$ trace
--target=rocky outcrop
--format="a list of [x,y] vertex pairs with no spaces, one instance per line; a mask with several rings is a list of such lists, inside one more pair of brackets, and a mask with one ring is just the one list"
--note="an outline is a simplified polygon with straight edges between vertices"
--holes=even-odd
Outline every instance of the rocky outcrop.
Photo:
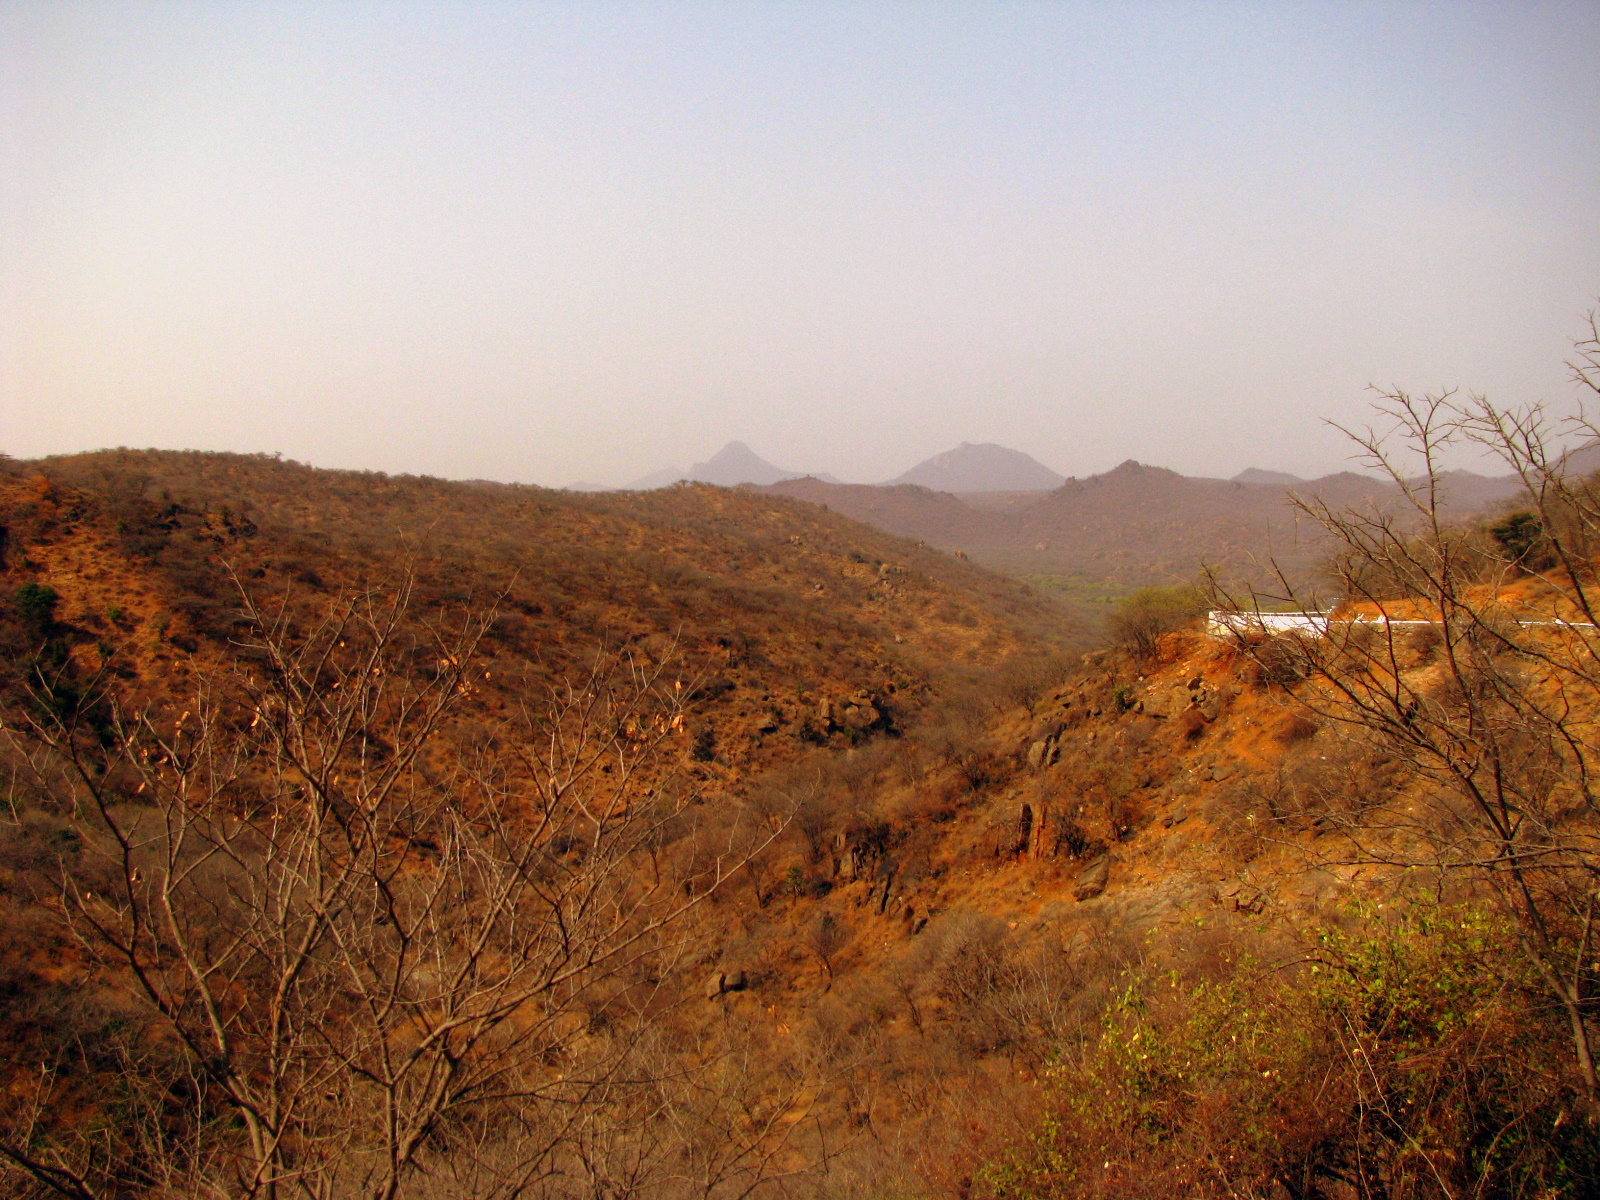
[[715,973],[708,977],[705,988],[706,999],[715,999],[727,993],[744,991],[748,985],[747,974],[743,969]]
[[842,698],[824,698],[817,705],[813,726],[821,736],[843,731],[853,739],[870,733],[889,730],[891,722],[880,700],[866,692]]
[[1222,886],[1217,893],[1217,902],[1223,907],[1231,911],[1249,914],[1260,914],[1268,904],[1267,896],[1259,889],[1249,883],[1236,881]]
[[834,875],[842,884],[874,878],[878,867],[885,862],[893,831],[886,822],[867,825],[854,825],[836,833],[834,841]]
[[1233,696],[1233,689],[1225,685],[1210,685],[1199,675],[1186,681],[1148,689],[1135,704],[1135,710],[1156,719],[1174,719],[1194,710],[1208,723],[1216,720]]
[[1035,722],[1030,732],[1025,758],[1029,768],[1041,769],[1055,764],[1061,758],[1061,739],[1065,726],[1065,720],[1058,718],[1045,718]]
[[1080,902],[1095,898],[1104,892],[1109,881],[1110,855],[1103,855],[1085,866],[1079,873],[1073,889],[1074,898]]

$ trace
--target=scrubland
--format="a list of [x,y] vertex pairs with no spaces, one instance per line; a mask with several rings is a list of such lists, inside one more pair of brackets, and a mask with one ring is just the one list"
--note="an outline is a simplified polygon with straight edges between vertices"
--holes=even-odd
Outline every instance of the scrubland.
[[[1582,515],[1554,495],[1524,545],[1408,527],[1394,542],[1430,564],[1455,553],[1480,622],[1299,642],[1207,639],[1180,605],[1168,623],[1095,650],[1081,621],[1017,583],[790,498],[697,486],[606,497],[330,472],[255,457],[116,452],[9,466],[0,487],[5,812],[0,814],[6,1187],[17,1195],[549,1197],[1425,1197],[1590,1195],[1600,1181],[1593,1072],[1582,1063],[1594,981],[1587,729],[1599,714],[1572,606],[1587,585],[1543,559]],[[1416,594],[1403,569],[1345,559],[1346,598],[1379,607]],[[1492,779],[1511,828],[1486,827],[1461,784]],[[1560,613],[1569,627],[1516,634],[1501,612]]]

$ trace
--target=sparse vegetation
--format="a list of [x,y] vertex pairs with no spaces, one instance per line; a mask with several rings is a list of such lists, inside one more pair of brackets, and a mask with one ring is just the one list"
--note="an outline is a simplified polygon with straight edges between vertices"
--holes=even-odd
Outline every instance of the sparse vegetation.
[[1205,614],[1209,600],[1199,588],[1192,586],[1164,586],[1137,589],[1121,600],[1108,618],[1108,627],[1114,641],[1142,659],[1154,656],[1160,637],[1181,628]]
[[[1410,789],[1336,798],[1324,816],[1350,833],[1352,859],[1427,868],[1443,875],[1468,875],[1493,896],[1516,927],[1531,967],[1567,1020],[1573,1055],[1591,1114],[1600,1117],[1600,1082],[1588,1013],[1597,989],[1591,939],[1600,857],[1596,853],[1592,776],[1597,748],[1591,729],[1600,701],[1592,559],[1600,518],[1589,486],[1567,478],[1548,447],[1552,432],[1540,409],[1503,413],[1485,401],[1394,394],[1385,399],[1399,445],[1374,435],[1359,441],[1372,462],[1400,477],[1394,458],[1405,451],[1435,456],[1454,441],[1488,446],[1527,482],[1533,507],[1490,531],[1509,557],[1488,563],[1476,544],[1446,518],[1432,485],[1412,489],[1416,518],[1410,530],[1373,515],[1304,506],[1345,548],[1334,564],[1340,589],[1358,606],[1353,619],[1331,624],[1325,637],[1250,640],[1246,648],[1274,678],[1318,681],[1295,692],[1299,703],[1319,720],[1339,726],[1402,764],[1418,784]],[[1520,582],[1534,547],[1561,567],[1530,588]],[[1579,377],[1600,389],[1594,360]],[[1419,641],[1407,617],[1435,633]]]
[[1234,946],[1224,960],[1130,972],[1080,1042],[1064,1044],[1047,1075],[1053,1105],[1030,1135],[979,1172],[977,1194],[1013,1200],[1119,1197],[1580,1195],[1600,1186],[1600,1154],[1581,1116],[1583,1097],[1560,1080],[1561,1029],[1530,997],[1539,990],[1507,924],[1476,908],[1404,908],[1396,919],[1363,912],[1352,928],[1323,930],[1285,964],[1263,963]]
[[[527,1197],[531,1200],[910,1200],[1175,1195],[1342,1200],[1585,1195],[1595,1189],[1600,1137],[1579,1050],[1593,1020],[1587,730],[1600,705],[1579,649],[1589,493],[1552,489],[1508,542],[1487,525],[1391,526],[1381,555],[1344,554],[1351,604],[1459,602],[1459,621],[1226,645],[1200,633],[1195,589],[1153,588],[1124,597],[1115,644],[1089,654],[1072,616],[1011,581],[785,498],[692,485],[652,494],[591,496],[332,472],[231,455],[115,454],[1,467],[0,741],[0,1033],[10,1106],[0,1111],[0,1186],[21,1197]],[[1498,842],[1454,781],[1494,775],[1520,823]],[[1515,620],[1563,603],[1570,645]],[[1449,564],[1453,593],[1416,567]]]

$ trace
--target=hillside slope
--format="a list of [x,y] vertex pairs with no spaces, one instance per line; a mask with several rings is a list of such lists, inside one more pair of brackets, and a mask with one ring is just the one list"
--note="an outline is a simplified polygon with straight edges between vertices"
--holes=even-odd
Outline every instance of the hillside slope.
[[[1205,565],[1243,581],[1260,583],[1270,579],[1274,564],[1296,581],[1305,581],[1330,549],[1322,530],[1297,516],[1290,498],[1297,495],[1324,501],[1336,507],[1375,505],[1395,511],[1403,505],[1397,488],[1348,471],[1307,482],[1255,482],[1195,478],[1130,460],[1101,475],[1069,480],[1053,490],[1031,496],[1012,492],[973,496],[970,503],[949,493],[904,485],[835,487],[812,480],[784,481],[763,490],[797,497],[942,549],[965,551],[975,561],[1083,599],[1110,598],[1136,587],[1190,580]],[[1514,492],[1510,483],[1460,472],[1443,475],[1450,510],[1463,516],[1489,508]]]
[[[850,1042],[858,1054],[831,1096],[845,1112],[868,1110],[875,1137],[835,1169],[832,1196],[1281,1196],[1274,1179],[1316,1180],[1300,1195],[1360,1196],[1342,1183],[1367,1154],[1392,1165],[1417,1152],[1451,1165],[1443,1195],[1482,1172],[1542,1171],[1562,1184],[1550,1195],[1584,1195],[1600,1178],[1595,1131],[1563,1128],[1583,1089],[1559,1019],[1540,998],[1509,931],[1471,906],[1460,882],[1415,867],[1398,826],[1358,852],[1338,814],[1390,802],[1397,813],[1427,794],[1427,784],[1371,745],[1308,717],[1293,695],[1235,647],[1192,632],[1167,636],[1154,662],[1097,652],[1062,685],[917,736],[894,752],[838,764],[833,805],[771,865],[790,887],[733,899],[704,970],[741,985],[714,998],[724,1013],[823,1045]],[[1336,1003],[1358,1040],[1399,1072],[1375,1098],[1362,1090],[1367,1068],[1348,1044],[1320,1045],[1331,1010]],[[1462,1143],[1528,1120],[1541,1131],[1499,1163],[1468,1158]],[[1398,1130],[1368,1139],[1372,1105],[1394,1103]],[[1433,1003],[1441,1014],[1423,1032],[1403,1022]],[[996,1163],[1020,1163],[1037,1190],[1024,1190]],[[1450,1082],[1474,1071],[1480,1099],[1457,1093]]]
[[[154,1095],[152,1125],[126,1124],[128,1136],[180,1137],[159,1078],[140,1074],[138,1052],[105,1033],[109,1021],[172,1052],[183,1004],[164,1026],[141,1000],[134,965],[103,943],[80,943],[62,916],[112,896],[131,913],[158,866],[142,858],[119,873],[104,858],[125,844],[107,832],[118,822],[181,816],[194,836],[231,837],[228,813],[260,814],[263,793],[286,806],[292,819],[260,818],[253,847],[305,830],[312,804],[335,824],[380,805],[364,782],[395,761],[405,801],[367,850],[399,856],[399,875],[369,878],[383,897],[424,866],[406,856],[470,843],[480,863],[509,848],[502,881],[532,907],[556,902],[568,937],[595,924],[633,938],[621,892],[693,914],[707,882],[785,823],[749,818],[751,786],[778,770],[888,741],[999,662],[1036,664],[1076,643],[1071,615],[1019,583],[795,500],[694,484],[647,494],[574,495],[527,488],[317,470],[257,456],[121,451],[5,466],[0,481],[0,743],[11,823],[0,831],[0,919],[17,934],[0,949],[0,1045],[7,1047],[5,1084],[21,1105],[0,1120],[0,1149],[44,1137],[77,1169],[130,1195],[148,1144],[102,1152],[77,1138],[78,1121],[95,1120],[110,1080],[127,1079],[124,1106]],[[564,985],[549,1033],[574,1062],[590,1049],[568,1018],[610,986],[657,992],[682,986],[684,948],[711,935],[711,925],[676,919],[678,943],[650,949],[664,978],[648,977],[646,961],[592,946],[583,987]],[[278,869],[269,855],[226,847],[248,869],[239,888],[184,893],[203,932],[262,917],[247,899]],[[579,836],[533,814],[549,803],[569,829],[591,829],[597,795],[620,807],[606,824],[630,838],[609,869]],[[247,766],[211,779],[204,804],[175,743],[203,726],[205,755],[245,753]],[[325,755],[269,741],[262,713],[290,713],[285,728],[321,730]],[[532,939],[502,961],[547,945],[548,918],[491,926],[494,936]],[[73,762],[110,805],[96,824],[65,783]],[[297,845],[337,872],[366,860],[317,838]],[[660,1039],[695,1037],[669,1010],[650,1027]],[[595,898],[547,875],[559,855]],[[311,1098],[337,1120],[346,1102],[324,1088]],[[226,997],[253,1013],[253,974]],[[505,820],[499,841],[485,842],[484,812]],[[424,698],[444,706],[436,724],[415,717]],[[328,1171],[345,1170],[348,1157],[330,1153]]]
[[[244,599],[287,615],[278,636],[293,642],[345,597],[410,577],[413,596],[392,670],[457,688],[416,775],[435,825],[406,810],[378,841],[399,865],[378,891],[389,898],[414,879],[468,880],[447,870],[443,831],[471,826],[498,795],[517,813],[549,778],[529,769],[518,711],[606,644],[672,667],[657,773],[622,795],[622,820],[664,796],[666,814],[609,864],[601,903],[558,911],[583,918],[629,897],[682,906],[670,935],[621,969],[549,1002],[548,1043],[532,1046],[538,1111],[570,1103],[590,1121],[547,1165],[546,1200],[619,1192],[650,1200],[1199,1195],[1280,1196],[1279,1178],[1310,1180],[1301,1195],[1356,1196],[1339,1181],[1373,1160],[1399,1171],[1418,1142],[1440,1162],[1477,1170],[1469,1148],[1509,1104],[1523,1124],[1505,1171],[1594,1183],[1558,1022],[1500,949],[1504,929],[1486,920],[1467,929],[1476,958],[1427,978],[1492,982],[1492,996],[1464,987],[1426,1027],[1394,1021],[1370,999],[1393,978],[1388,953],[1457,953],[1369,915],[1410,902],[1472,899],[1444,877],[1360,859],[1336,819],[1341,804],[1422,799],[1424,780],[1300,704],[1300,678],[1193,630],[1166,635],[1148,660],[1109,650],[1063,657],[1077,632],[1065,615],[1019,584],[791,497],[699,486],[599,497],[316,470],[257,457],[118,453],[14,466],[0,486],[1,713],[12,731],[50,712],[81,722],[82,773],[20,738],[5,743],[12,821],[0,831],[0,916],[17,934],[0,958],[9,1095],[52,1102],[37,1124],[0,1116],[0,1143],[18,1131],[81,1163],[81,1130],[132,1104],[136,1078],[162,1114],[186,1111],[149,1047],[166,1045],[127,974],[66,923],[144,885],[137,871],[107,872],[89,852],[106,844],[79,801],[95,779],[116,790],[111,819],[163,810],[135,780],[191,779],[174,747],[206,687],[233,674],[270,679]],[[512,822],[516,876],[540,893],[598,860],[582,836]],[[1136,505],[1143,521],[1195,485],[1138,467],[1062,490],[1061,508]],[[1326,1040],[1322,1011],[1293,1009],[1295,995],[1329,995],[1307,962],[1327,960],[1355,982],[1334,998],[1392,1082],[1372,1101],[1367,1063]],[[156,747],[103,722],[88,698],[94,686],[155,709]],[[433,638],[461,611],[492,605],[498,616],[463,664]],[[383,1126],[319,1084],[310,1098],[361,1147]],[[429,1196],[462,1163],[444,1138],[400,1193]],[[379,1044],[402,1040],[438,1006],[438,974],[424,963],[411,978],[425,995]],[[224,823],[272,777],[267,752],[222,789]],[[373,674],[341,663],[339,642],[302,712]],[[251,888],[194,894],[204,928],[226,928]],[[641,724],[630,717],[598,726],[623,752],[593,778],[627,776]],[[148,1143],[99,1168],[143,1195]],[[189,1135],[218,1155],[240,1152],[223,1105],[220,1118]],[[601,1060],[608,1087],[576,1097],[557,1085]],[[909,486],[885,490],[915,513],[959,501]],[[278,773],[283,804],[309,804],[305,767]],[[582,922],[510,922],[558,946]],[[229,734],[265,751],[250,701]],[[361,756],[326,764],[323,787],[370,768]],[[1317,1021],[1265,1038],[1262,1010]],[[1407,636],[1408,669],[1427,674],[1432,642]],[[1043,1156],[1032,1193],[1007,1181]],[[244,1013],[255,1004],[247,978],[228,997]],[[446,770],[470,759],[489,789]],[[1138,1064],[1164,1053],[1168,1074],[1147,1078]],[[1470,1078],[1474,1108],[1448,1089]],[[1195,1013],[1214,1023],[1180,1041]]]
[[720,680],[712,719],[735,760],[752,751],[773,719],[792,734],[805,712],[825,697],[874,695],[884,710],[914,711],[950,670],[1067,644],[1076,636],[1070,615],[1021,585],[812,506],[743,491],[691,485],[642,494],[577,495],[534,488],[316,470],[260,457],[120,451],[14,466],[2,497],[9,543],[0,584],[8,593],[26,582],[49,586],[62,598],[58,618],[82,639],[114,647],[118,663],[143,675],[162,672],[206,645],[225,655],[242,585],[262,596],[290,593],[303,603],[413,573],[422,609],[470,605],[498,608],[495,642],[504,652],[560,670],[603,644],[674,646],[685,674],[712,673]]

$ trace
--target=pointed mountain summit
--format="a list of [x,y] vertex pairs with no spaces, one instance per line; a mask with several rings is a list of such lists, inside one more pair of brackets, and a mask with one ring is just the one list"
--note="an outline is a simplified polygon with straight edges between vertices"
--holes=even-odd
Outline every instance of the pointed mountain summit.
[[917,484],[934,490],[949,492],[1048,491],[1061,486],[1066,480],[1025,453],[994,444],[962,443],[959,447],[925,460],[889,483],[894,484]]
[[734,486],[745,483],[764,485],[801,477],[804,473],[785,470],[765,461],[741,441],[731,441],[709,460],[694,464],[688,476],[692,480],[726,486]]
[[[687,480],[731,487],[746,483],[764,485],[805,477],[805,473],[782,469],[757,456],[744,442],[734,441],[729,443],[708,460],[696,463],[687,471],[674,467],[668,467],[637,479],[626,486],[627,490],[646,490],[668,486],[680,480]],[[817,476],[833,483],[832,476]]]

